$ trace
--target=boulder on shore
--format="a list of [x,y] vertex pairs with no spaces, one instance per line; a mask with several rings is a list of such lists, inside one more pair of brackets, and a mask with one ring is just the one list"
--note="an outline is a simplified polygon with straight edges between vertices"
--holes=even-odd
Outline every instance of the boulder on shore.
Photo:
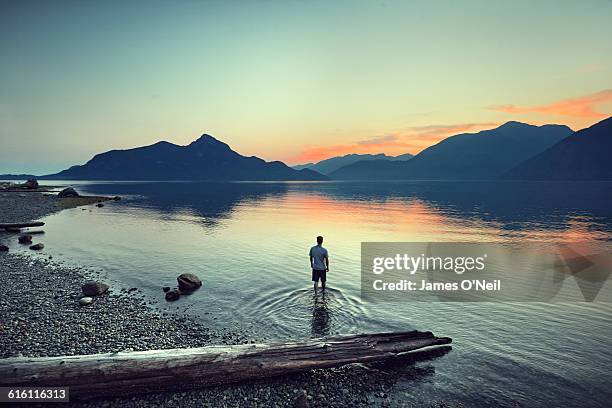
[[181,293],[177,288],[170,290],[165,294],[165,299],[168,301],[175,301],[179,299],[181,294]]
[[39,184],[36,179],[28,179],[26,182],[21,185],[23,188],[30,189],[38,189],[39,185]]
[[97,296],[102,294],[108,290],[109,286],[104,283],[96,281],[88,281],[82,285],[82,291],[85,296]]
[[183,293],[188,294],[196,290],[202,286],[202,282],[195,274],[185,273],[180,275],[177,279],[180,292]]
[[40,243],[36,243],[38,244],[31,245],[29,248],[29,249],[34,250],[42,250],[44,248],[44,244]]
[[63,189],[58,195],[59,198],[75,197],[79,197],[79,195],[74,188],[70,187]]
[[22,244],[31,244],[32,242],[32,236],[30,235],[22,235],[18,238],[18,242]]

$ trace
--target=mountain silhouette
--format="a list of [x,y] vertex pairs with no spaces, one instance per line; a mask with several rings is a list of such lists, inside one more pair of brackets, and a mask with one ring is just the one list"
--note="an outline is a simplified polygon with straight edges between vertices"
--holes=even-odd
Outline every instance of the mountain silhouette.
[[292,168],[296,170],[300,170],[309,168],[314,165],[316,164],[312,162],[307,163],[298,165],[291,166]]
[[496,128],[475,133],[468,133],[451,136],[434,145],[427,148],[411,159],[403,162],[378,160],[360,161],[341,168],[329,174],[332,179],[375,179],[379,180],[398,179],[439,179],[482,180],[495,179],[525,160],[543,151],[571,134],[572,130],[568,126],[556,125],[536,126],[518,122],[508,122]]
[[0,174],[0,180],[26,180],[34,178],[36,178],[36,176],[29,174]]
[[410,153],[406,153],[396,156],[387,156],[389,161],[406,161],[414,157],[414,155]]
[[505,174],[502,178],[521,180],[612,180],[612,162],[609,157],[612,150],[612,116],[587,128],[576,132],[544,151],[520,164]]
[[163,141],[147,146],[124,150],[114,150],[96,155],[84,165],[74,166],[58,173],[40,177],[44,179],[139,180],[249,180],[255,181],[268,180],[324,180],[328,178],[310,169],[296,170],[279,161],[267,162],[259,158],[243,156],[234,151],[226,144],[209,135],[205,134],[187,146],[182,146]]
[[361,161],[379,160],[386,161],[405,161],[411,159],[414,155],[408,153],[397,156],[389,156],[383,153],[378,154],[346,154],[348,155],[334,157],[320,161],[316,163],[308,163],[306,164],[293,166],[294,169],[303,169],[307,168],[318,172],[325,175],[329,175],[336,170],[348,165]]

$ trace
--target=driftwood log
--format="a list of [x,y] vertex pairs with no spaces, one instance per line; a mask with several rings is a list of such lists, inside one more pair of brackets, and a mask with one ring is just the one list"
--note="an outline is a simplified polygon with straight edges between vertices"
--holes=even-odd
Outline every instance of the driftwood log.
[[318,368],[328,368],[348,364],[380,361],[404,355],[409,352],[427,347],[449,344],[452,340],[446,337],[436,337],[430,332],[407,332],[349,335],[338,336],[292,343],[256,344],[131,352],[75,356],[29,358],[23,357],[0,359],[0,386],[43,387],[69,387],[70,399],[84,399],[195,388],[288,374]]
[[43,226],[46,224],[43,222],[26,222],[22,223],[0,223],[0,229],[18,228],[37,227]]

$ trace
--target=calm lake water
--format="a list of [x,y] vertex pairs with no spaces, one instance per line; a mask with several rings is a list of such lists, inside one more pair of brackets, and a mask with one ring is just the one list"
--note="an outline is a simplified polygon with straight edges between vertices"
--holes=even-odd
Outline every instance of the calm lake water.
[[[360,245],[362,241],[477,242],[595,242],[609,248],[612,237],[612,183],[420,182],[365,183],[78,183],[77,188],[82,194],[123,195],[124,201],[108,203],[104,208],[70,209],[46,218],[45,255],[102,271],[115,288],[139,287],[160,309],[187,311],[212,326],[237,327],[264,339],[300,339],[331,334],[418,329],[454,338],[453,350],[444,356],[401,369],[391,398],[410,404],[426,404],[435,399],[475,406],[607,406],[612,395],[612,305],[608,303],[484,303],[438,302],[366,303],[360,298]],[[308,252],[318,234],[324,235],[331,262],[327,294],[314,296],[311,288]],[[175,286],[177,276],[184,272],[196,273],[204,282],[203,289],[174,303],[165,303],[161,286]],[[611,290],[608,282],[602,291]]]

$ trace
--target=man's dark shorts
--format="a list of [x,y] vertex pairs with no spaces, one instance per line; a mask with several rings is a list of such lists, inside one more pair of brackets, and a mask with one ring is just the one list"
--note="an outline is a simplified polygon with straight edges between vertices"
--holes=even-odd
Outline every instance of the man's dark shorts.
[[312,281],[314,282],[318,282],[320,279],[322,283],[326,282],[326,271],[324,270],[317,270],[313,269],[312,272]]

